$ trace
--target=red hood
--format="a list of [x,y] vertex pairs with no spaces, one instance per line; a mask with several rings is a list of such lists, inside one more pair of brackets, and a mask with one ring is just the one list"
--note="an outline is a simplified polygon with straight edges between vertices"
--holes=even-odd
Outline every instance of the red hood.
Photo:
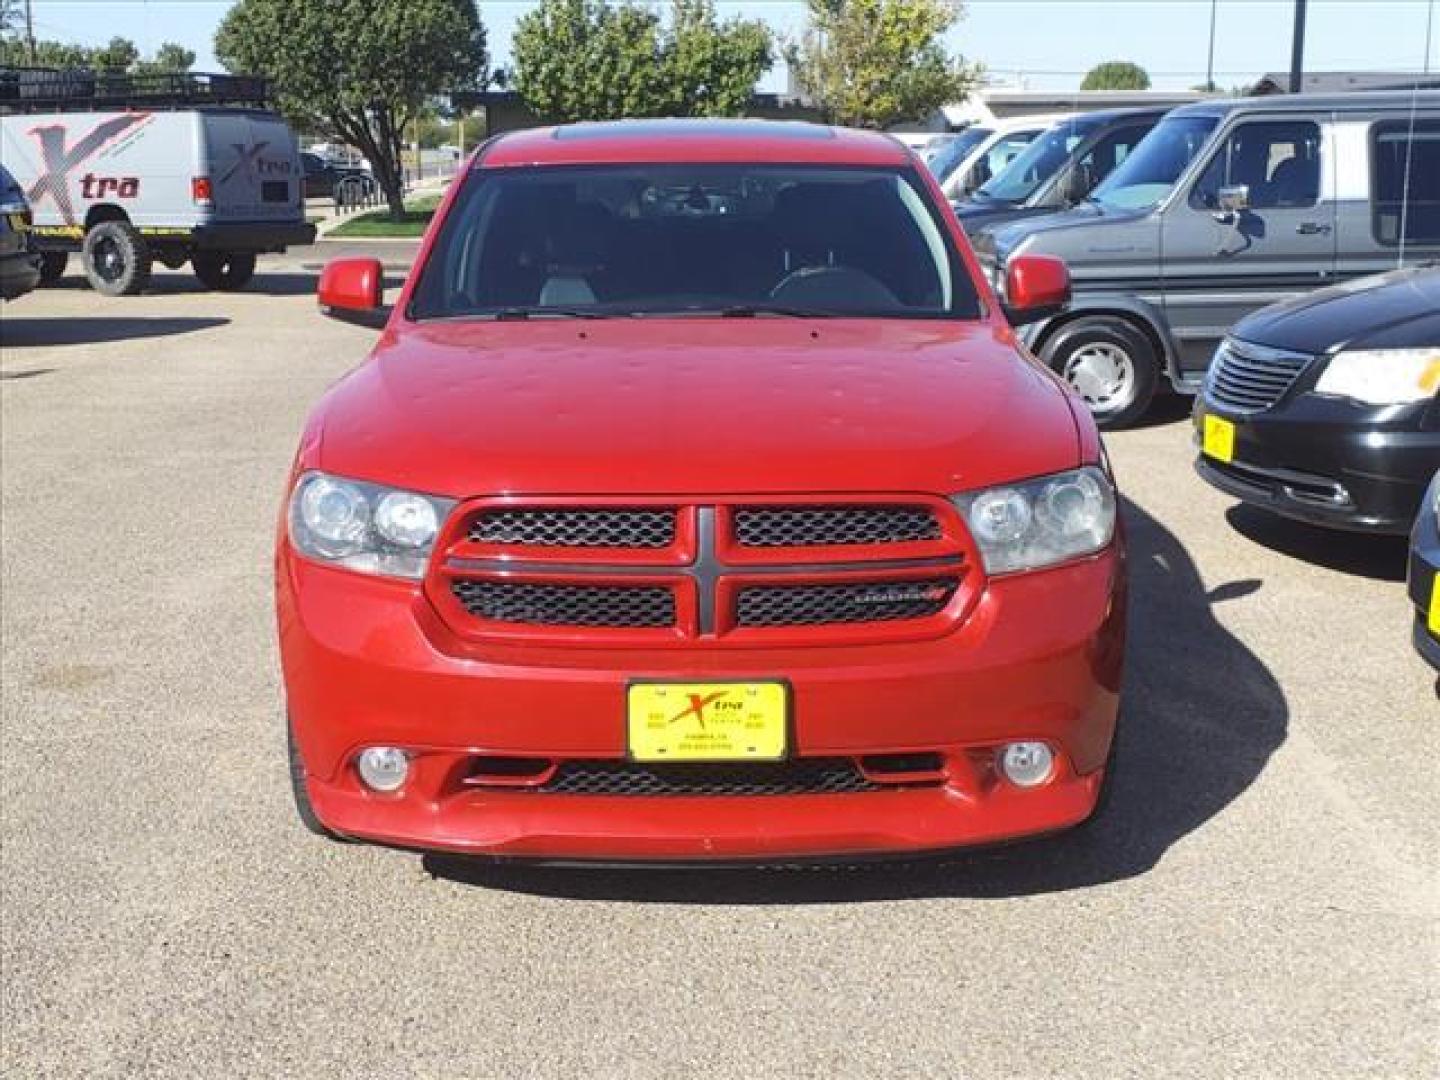
[[414,490],[459,497],[483,494],[722,494],[784,492],[952,492],[1070,468],[1079,463],[1076,425],[1062,392],[1049,377],[1019,358],[1003,332],[987,324],[758,318],[434,323],[387,333],[371,359],[334,386],[321,406],[319,455],[305,465]]

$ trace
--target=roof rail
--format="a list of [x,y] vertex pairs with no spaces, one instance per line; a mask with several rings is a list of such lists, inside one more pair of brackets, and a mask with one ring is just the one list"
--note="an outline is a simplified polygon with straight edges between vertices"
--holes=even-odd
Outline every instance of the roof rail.
[[270,101],[268,80],[257,76],[202,73],[133,73],[87,69],[62,69],[0,66],[0,114],[111,109],[177,109],[219,105],[267,107]]

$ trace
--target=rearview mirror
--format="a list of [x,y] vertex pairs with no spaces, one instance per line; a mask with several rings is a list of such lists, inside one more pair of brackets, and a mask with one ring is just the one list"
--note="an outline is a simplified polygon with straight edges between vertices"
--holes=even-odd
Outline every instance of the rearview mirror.
[[323,268],[317,291],[318,304],[324,314],[347,321],[378,328],[387,321],[389,313],[383,306],[383,269],[379,260],[372,258],[348,258],[331,261]]
[[1219,188],[1217,194],[1217,203],[1219,210],[1225,213],[1234,214],[1248,210],[1250,205],[1248,185],[1238,184]]
[[1071,285],[1067,267],[1063,260],[1052,256],[1038,255],[1020,255],[1011,260],[1007,266],[1004,311],[1012,327],[1037,322],[1056,315],[1067,306],[1071,298]]

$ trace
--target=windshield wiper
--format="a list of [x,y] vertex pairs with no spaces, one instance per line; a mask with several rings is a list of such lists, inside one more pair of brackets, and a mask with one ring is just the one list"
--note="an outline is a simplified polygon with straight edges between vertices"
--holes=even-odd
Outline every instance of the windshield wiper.
[[600,319],[611,317],[610,313],[587,309],[546,307],[509,307],[490,312],[481,313],[476,317],[493,319],[497,321],[521,321],[533,318],[553,318]]
[[765,303],[736,305],[719,309],[720,316],[727,318],[750,318],[764,316],[770,316],[800,318],[823,318],[834,317],[834,313],[820,310],[799,308],[789,306]]

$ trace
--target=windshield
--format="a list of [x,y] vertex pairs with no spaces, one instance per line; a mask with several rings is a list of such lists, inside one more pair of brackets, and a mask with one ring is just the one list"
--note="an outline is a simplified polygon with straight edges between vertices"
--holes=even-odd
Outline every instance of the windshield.
[[980,197],[1005,202],[1018,203],[1024,201],[1042,184],[1062,168],[1076,148],[1096,125],[1092,123],[1083,125],[1068,121],[1053,128],[1032,142],[1007,166],[996,176],[981,186],[976,193]]
[[693,164],[485,169],[472,173],[443,224],[416,288],[410,314],[419,319],[470,317],[518,318],[690,314],[979,318],[979,296],[914,169]]
[[945,143],[932,155],[927,155],[926,164],[939,182],[943,184],[969,155],[992,135],[992,129],[979,126],[971,126]]
[[1163,200],[1198,153],[1218,123],[1218,118],[1211,115],[1163,119],[1091,194],[1092,199],[1108,207],[1133,210],[1149,209]]

